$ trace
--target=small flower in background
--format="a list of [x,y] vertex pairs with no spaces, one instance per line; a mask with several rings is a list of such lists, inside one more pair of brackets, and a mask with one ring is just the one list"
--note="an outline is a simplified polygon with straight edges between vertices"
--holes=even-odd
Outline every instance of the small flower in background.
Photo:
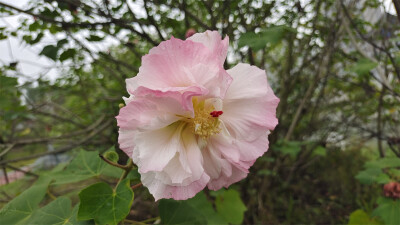
[[267,81],[265,71],[253,66],[241,63],[228,70],[223,69],[229,42],[228,37],[222,40],[218,32],[212,31],[195,34],[186,40],[172,38],[151,49],[149,53],[142,58],[142,63],[137,76],[127,80],[127,87],[130,97],[125,99],[126,106],[121,109],[117,118],[119,129],[119,147],[130,156],[138,167],[143,185],[147,187],[156,200],[163,198],[182,200],[190,198],[207,186],[211,191],[226,187],[246,177],[255,160],[268,150],[268,132],[274,129],[278,122],[275,113],[279,100],[274,94]]
[[187,30],[185,36],[186,39],[192,36],[196,33],[196,30],[193,28],[191,28]]
[[388,197],[396,199],[400,199],[400,183],[395,182],[391,182],[386,184],[385,184],[383,188],[385,197]]

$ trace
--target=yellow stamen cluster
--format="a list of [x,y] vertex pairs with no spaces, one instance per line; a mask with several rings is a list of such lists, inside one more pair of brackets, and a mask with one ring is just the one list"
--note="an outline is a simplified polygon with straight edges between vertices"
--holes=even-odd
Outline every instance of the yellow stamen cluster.
[[194,111],[195,115],[194,118],[191,118],[191,124],[194,133],[204,139],[206,139],[215,134],[217,134],[221,132],[220,123],[218,117],[214,117],[210,115],[211,112],[215,110],[213,106],[205,106],[205,101],[200,101],[200,102],[195,98],[193,98],[193,103]]

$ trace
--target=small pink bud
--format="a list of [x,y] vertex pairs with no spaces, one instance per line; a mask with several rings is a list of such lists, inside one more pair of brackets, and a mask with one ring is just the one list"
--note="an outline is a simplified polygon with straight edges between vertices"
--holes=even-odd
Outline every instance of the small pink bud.
[[187,30],[185,36],[186,39],[190,37],[196,33],[196,30],[193,28],[191,28]]

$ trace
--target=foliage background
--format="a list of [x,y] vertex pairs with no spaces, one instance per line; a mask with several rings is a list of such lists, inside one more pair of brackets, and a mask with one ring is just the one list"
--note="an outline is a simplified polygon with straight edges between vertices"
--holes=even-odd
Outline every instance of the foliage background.
[[[18,170],[26,174],[23,178],[0,187],[1,212],[0,218],[5,224],[48,223],[85,223],[112,224],[122,223],[205,224],[225,223],[238,224],[400,224],[400,200],[384,197],[381,185],[394,181],[400,182],[400,31],[400,18],[394,9],[391,15],[382,1],[322,0],[295,1],[229,0],[223,1],[201,0],[174,1],[170,0],[116,1],[108,0],[40,0],[30,2],[22,8],[13,6],[12,2],[0,1],[0,16],[5,17],[18,14],[25,15],[17,28],[0,26],[0,39],[19,38],[22,44],[40,48],[39,54],[53,61],[59,72],[56,79],[50,80],[45,72],[34,78],[25,75],[21,69],[22,61],[2,62],[0,70],[0,165],[6,175]],[[115,117],[126,93],[124,80],[137,74],[141,58],[149,49],[172,36],[183,39],[190,28],[197,31],[216,30],[230,38],[229,54],[225,65],[227,69],[240,62],[250,63],[266,70],[270,84],[281,101],[277,113],[280,123],[270,136],[270,150],[258,160],[247,178],[226,190],[215,192],[205,191],[188,201],[165,200],[155,203],[145,188],[135,187],[133,204],[129,200],[133,196],[130,186],[140,182],[138,172],[130,169],[119,179],[124,170],[108,165],[97,156],[100,152],[113,162],[125,165],[128,158],[118,149],[117,138],[118,132]],[[113,204],[111,208],[101,208],[97,214],[90,208],[113,199],[114,192],[128,200]],[[86,194],[89,188],[94,188],[92,192],[105,191],[106,199]],[[393,0],[393,6],[400,6],[399,1]]]

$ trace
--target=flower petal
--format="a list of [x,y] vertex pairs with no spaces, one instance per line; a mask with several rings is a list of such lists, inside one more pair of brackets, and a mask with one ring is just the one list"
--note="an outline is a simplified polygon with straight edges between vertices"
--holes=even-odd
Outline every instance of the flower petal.
[[201,86],[207,89],[210,96],[219,97],[224,95],[232,79],[227,72],[223,69],[222,64],[218,63],[217,55],[202,44],[191,41],[184,41],[174,38],[163,42],[158,46],[150,50],[149,54],[142,57],[142,65],[137,76],[126,80],[127,84],[127,88],[130,93],[136,90],[140,85],[155,90],[162,90],[166,88],[179,88],[193,86]]
[[189,38],[186,40],[190,40],[192,41],[201,43],[207,47],[213,52],[217,55],[220,63],[223,64],[226,58],[229,45],[229,38],[227,35],[222,41],[221,36],[218,32],[219,31],[207,31],[203,33],[197,33],[193,35]]
[[223,101],[224,105],[224,114],[219,117],[223,121],[231,135],[236,139],[241,139],[249,141],[253,141],[268,130],[273,130],[278,123],[276,116],[276,110],[279,100],[274,94],[267,82],[266,76],[264,71],[256,67],[245,64],[239,64],[232,69],[228,71],[234,79]]
[[123,150],[131,159],[133,156],[133,150],[135,145],[134,142],[134,138],[133,138],[137,132],[136,130],[128,130],[120,128],[119,131],[118,141],[120,149]]
[[248,171],[241,169],[235,166],[232,166],[232,172],[230,176],[226,175],[225,173],[221,173],[221,175],[219,178],[215,179],[211,179],[207,185],[210,190],[215,190],[215,191],[220,189],[223,187],[227,188],[232,184],[237,182],[243,179],[247,176],[248,172]]
[[151,171],[162,171],[170,161],[177,153],[178,150],[184,148],[181,141],[181,135],[184,123],[177,122],[164,128],[158,130],[142,132],[138,133],[134,136],[135,146],[134,151],[138,151],[138,159],[133,159],[137,164],[140,173],[145,173]]
[[206,173],[203,173],[199,179],[187,185],[178,186],[170,185],[164,183],[156,178],[156,172],[149,172],[147,173],[141,174],[141,178],[143,185],[147,187],[149,191],[154,197],[156,201],[162,198],[172,198],[176,200],[185,200],[193,197],[200,191],[204,189],[210,179]]

